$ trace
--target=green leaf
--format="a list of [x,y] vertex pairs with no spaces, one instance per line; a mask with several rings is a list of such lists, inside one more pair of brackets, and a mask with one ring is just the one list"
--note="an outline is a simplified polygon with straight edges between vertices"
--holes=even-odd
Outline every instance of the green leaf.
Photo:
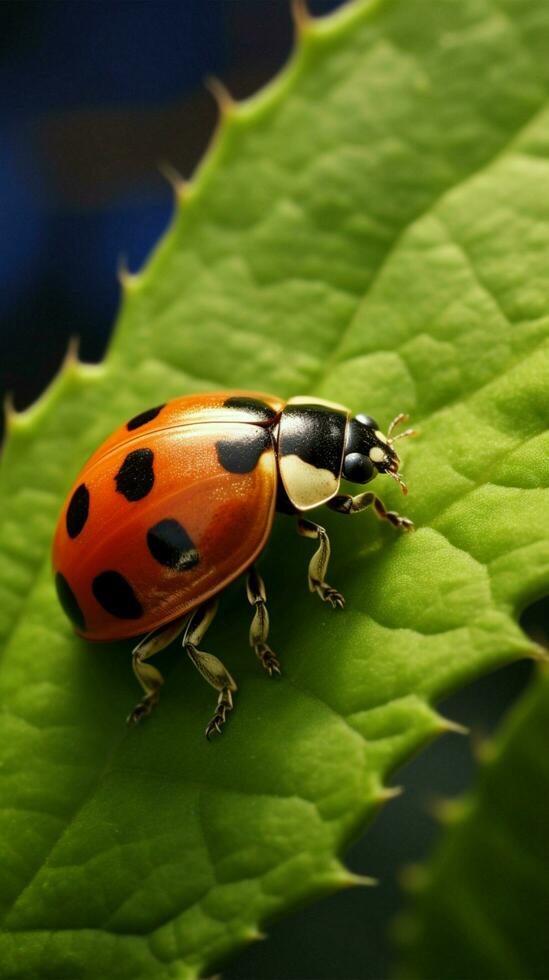
[[[70,358],[46,394],[29,412],[10,416],[0,478],[1,824],[3,933],[0,957],[4,977],[194,977],[256,936],[259,926],[296,903],[354,882],[337,856],[389,794],[384,784],[395,767],[429,739],[450,727],[431,706],[436,699],[482,672],[537,650],[516,625],[516,612],[546,589],[549,575],[545,382],[549,360],[549,110],[547,103],[549,10],[542,0],[477,0],[432,4],[431,0],[358,0],[335,17],[304,26],[290,66],[256,98],[227,110],[212,148],[194,181],[181,189],[172,226],[141,275],[127,278],[118,323],[106,362],[93,368]],[[267,680],[246,647],[250,614],[241,582],[230,588],[206,646],[221,655],[239,683],[237,706],[221,742],[206,744],[202,732],[213,708],[212,693],[175,647],[157,658],[167,681],[157,713],[138,729],[127,732],[123,719],[139,696],[130,668],[130,643],[94,646],[75,639],[55,600],[49,564],[50,541],[62,499],[87,454],[119,422],[171,395],[223,386],[333,397],[386,422],[400,410],[410,411],[422,437],[402,447],[416,535],[400,536],[368,514],[350,519],[326,514],[333,545],[330,578],[348,597],[345,613],[334,613],[305,591],[310,542],[295,537],[293,522],[281,516],[261,565],[269,595],[273,643],[285,671],[279,683]],[[379,492],[392,508],[403,504],[397,488],[379,479]]]
[[442,980],[476,978],[495,980],[511,977],[521,980],[545,980],[549,961],[547,853],[547,828],[549,820],[549,775],[546,746],[549,723],[549,675],[539,677],[506,720],[499,735],[483,749],[483,763],[474,791],[465,799],[451,804],[448,815],[451,821],[427,867],[412,869],[408,880],[415,899],[407,915],[402,917],[398,930],[405,948],[402,975],[411,978],[438,977]]

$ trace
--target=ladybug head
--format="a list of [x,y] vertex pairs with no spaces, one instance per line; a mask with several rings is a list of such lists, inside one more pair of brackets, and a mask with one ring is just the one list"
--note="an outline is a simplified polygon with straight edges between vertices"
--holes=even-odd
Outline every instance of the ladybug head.
[[379,473],[386,473],[398,483],[403,493],[407,494],[407,488],[399,473],[400,459],[392,445],[397,439],[415,435],[415,430],[408,429],[393,438],[392,433],[396,426],[409,418],[403,414],[397,415],[391,423],[386,435],[380,430],[377,422],[369,416],[360,414],[350,419],[348,426],[344,454],[342,473],[343,478],[351,482],[363,484],[368,482]]

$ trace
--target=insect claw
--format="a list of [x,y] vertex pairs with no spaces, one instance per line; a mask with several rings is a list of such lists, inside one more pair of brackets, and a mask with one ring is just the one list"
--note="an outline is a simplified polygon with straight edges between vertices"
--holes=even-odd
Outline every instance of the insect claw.
[[205,730],[205,734],[208,741],[210,741],[211,736],[216,730],[218,734],[221,734],[221,730],[218,726],[218,719],[212,719]]

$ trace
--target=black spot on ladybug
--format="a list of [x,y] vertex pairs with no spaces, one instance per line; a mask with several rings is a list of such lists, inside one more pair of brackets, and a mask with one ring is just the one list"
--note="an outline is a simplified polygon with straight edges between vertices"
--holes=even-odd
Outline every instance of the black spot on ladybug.
[[55,576],[55,584],[58,597],[61,605],[66,615],[78,629],[85,632],[86,626],[84,616],[74,593],[68,583],[66,579],[61,572],[57,572]]
[[153,461],[154,457],[152,450],[145,448],[132,451],[128,454],[115,477],[117,492],[121,493],[131,503],[142,499],[151,491],[154,481]]
[[227,408],[232,408],[245,411],[250,415],[250,420],[258,422],[267,422],[276,417],[276,411],[259,399],[245,396],[231,396],[222,404]]
[[66,515],[66,526],[69,536],[73,539],[79,535],[83,528],[88,518],[90,497],[88,489],[85,484],[80,484],[73,494],[68,507]]
[[176,519],[168,518],[162,520],[149,529],[147,533],[147,544],[150,552],[154,559],[166,567],[179,571],[185,571],[195,566],[199,560],[199,554],[186,530]]
[[120,619],[136,619],[142,616],[143,610],[130,584],[124,576],[116,571],[109,570],[101,573],[92,580],[92,591],[99,604],[110,614]]
[[129,421],[127,423],[126,427],[128,431],[132,431],[146,424],[156,418],[160,412],[165,407],[165,403],[142,412],[135,416]]
[[219,440],[216,444],[216,449],[219,462],[224,469],[232,473],[242,474],[250,472],[255,468],[263,452],[272,445],[269,431],[251,425],[247,431],[240,430],[237,436],[230,439]]

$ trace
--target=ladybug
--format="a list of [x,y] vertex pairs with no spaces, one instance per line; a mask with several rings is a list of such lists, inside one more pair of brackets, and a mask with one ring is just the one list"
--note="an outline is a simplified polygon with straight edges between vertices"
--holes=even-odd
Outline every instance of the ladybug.
[[233,391],[180,397],[140,413],[113,432],[84,465],[63,506],[53,542],[53,565],[58,598],[79,635],[93,641],[117,640],[146,634],[133,649],[133,670],[145,694],[127,720],[135,725],[157,703],[163,677],[148,661],[182,632],[184,649],[204,679],[219,692],[215,714],[206,729],[206,735],[220,731],[232,706],[236,683],[218,658],[198,648],[217,610],[217,596],[232,581],[247,571],[247,597],[254,610],[249,637],[251,647],[269,675],[280,674],[279,660],[268,644],[269,621],[264,582],[253,564],[267,543],[276,510],[297,516],[297,532],[318,542],[308,569],[309,589],[336,608],[344,606],[343,596],[325,580],[331,547],[325,529],[303,515],[323,503],[343,514],[353,514],[371,505],[378,517],[405,531],[413,529],[412,521],[388,510],[371,490],[355,496],[338,493],[341,479],[364,485],[380,472],[394,479],[407,492],[399,473],[400,460],[393,446],[395,439],[415,434],[411,428],[392,438],[393,429],[407,417],[398,414],[385,436],[373,418],[360,414],[354,416],[344,406],[310,397],[293,397],[288,401],[255,392]]

